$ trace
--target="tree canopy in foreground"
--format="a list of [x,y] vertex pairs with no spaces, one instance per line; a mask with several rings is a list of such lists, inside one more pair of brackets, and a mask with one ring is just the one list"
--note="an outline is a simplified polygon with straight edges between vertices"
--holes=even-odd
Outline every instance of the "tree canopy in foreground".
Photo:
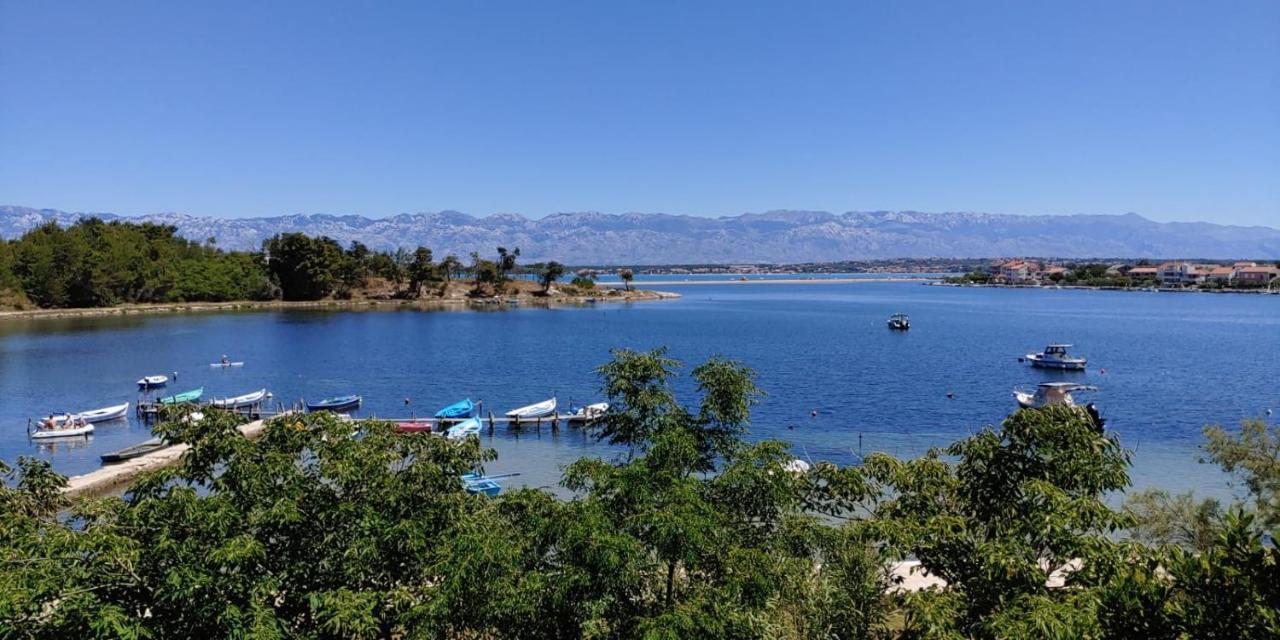
[[[715,358],[692,370],[697,396],[682,402],[673,391],[682,364],[660,351],[621,351],[598,371],[613,406],[596,433],[620,445],[616,459],[584,458],[564,470],[565,500],[538,489],[516,489],[493,499],[467,494],[458,476],[494,459],[475,439],[458,443],[428,434],[398,434],[388,422],[345,422],[323,413],[273,419],[257,442],[240,436],[233,416],[207,411],[201,422],[175,420],[158,427],[164,437],[192,445],[180,465],[146,476],[124,496],[67,503],[61,496],[65,481],[40,460],[21,458],[0,490],[0,637],[479,638],[1273,638],[1280,634],[1280,572],[1276,548],[1265,540],[1255,509],[1234,507],[1215,520],[1198,549],[1138,542],[1122,535],[1138,522],[1134,512],[1111,509],[1104,497],[1127,486],[1128,455],[1113,434],[1100,433],[1084,414],[1068,408],[1017,411],[1001,424],[914,461],[873,454],[862,467],[796,464],[785,443],[745,439],[757,390],[753,373],[739,362]],[[912,557],[950,586],[916,592],[902,591],[890,576],[891,562]]]

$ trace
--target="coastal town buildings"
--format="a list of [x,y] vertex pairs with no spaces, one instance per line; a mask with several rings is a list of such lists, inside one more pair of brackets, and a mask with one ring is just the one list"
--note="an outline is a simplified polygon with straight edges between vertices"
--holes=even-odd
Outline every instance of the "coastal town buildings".
[[1075,277],[1108,280],[1122,280],[1132,284],[1146,283],[1167,288],[1188,288],[1209,285],[1216,287],[1250,288],[1280,285],[1280,266],[1240,260],[1229,265],[1185,260],[1166,261],[1155,265],[1119,263],[1085,264],[1092,275],[1073,274],[1072,268],[1075,264],[1043,264],[1037,260],[1018,258],[994,261],[987,270],[993,282],[1004,284],[1037,284],[1071,282]]

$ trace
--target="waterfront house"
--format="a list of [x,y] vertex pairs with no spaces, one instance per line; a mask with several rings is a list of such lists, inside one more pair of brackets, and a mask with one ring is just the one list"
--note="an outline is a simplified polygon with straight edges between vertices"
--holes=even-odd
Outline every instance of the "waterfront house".
[[1242,268],[1236,271],[1235,279],[1238,284],[1244,286],[1265,286],[1274,279],[1280,277],[1280,268],[1263,266],[1255,266]]
[[1152,266],[1137,266],[1128,270],[1126,274],[1129,277],[1135,280],[1152,279],[1157,279],[1159,272],[1159,268]]
[[1159,266],[1157,278],[1165,286],[1183,286],[1196,284],[1203,282],[1206,274],[1199,269],[1198,265],[1185,261],[1165,262]]
[[1230,266],[1214,266],[1208,272],[1206,278],[1207,280],[1220,283],[1230,283],[1235,277],[1237,271],[1236,267]]
[[1039,274],[1041,269],[1039,264],[1033,261],[1019,260],[1011,260],[998,266],[996,275],[998,280],[1009,283],[1032,282]]

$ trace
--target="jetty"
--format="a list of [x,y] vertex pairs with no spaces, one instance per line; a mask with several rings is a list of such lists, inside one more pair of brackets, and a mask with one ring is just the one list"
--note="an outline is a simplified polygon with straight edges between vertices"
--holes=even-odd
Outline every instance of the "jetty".
[[[177,464],[189,448],[185,442],[164,447],[136,458],[104,466],[92,472],[68,478],[68,484],[63,490],[63,495],[74,500],[79,498],[100,496],[109,493],[127,485],[145,473]],[[258,438],[265,429],[265,419],[260,419],[237,427],[243,436],[252,440]]]

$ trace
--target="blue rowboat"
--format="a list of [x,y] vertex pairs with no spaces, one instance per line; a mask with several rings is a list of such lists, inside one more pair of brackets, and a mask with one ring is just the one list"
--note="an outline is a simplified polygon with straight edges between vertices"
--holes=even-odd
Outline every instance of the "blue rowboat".
[[358,408],[360,406],[362,399],[360,395],[348,395],[328,398],[315,402],[306,404],[308,411],[327,411],[340,412],[347,411]]
[[435,418],[449,420],[458,420],[473,417],[476,413],[476,405],[468,398],[450,405],[440,410],[435,414]]
[[480,418],[476,417],[472,417],[451,427],[446,432],[446,437],[451,440],[460,440],[472,435],[479,436],[482,426]]
[[488,497],[496,497],[500,493],[502,488],[500,484],[490,477],[473,472],[465,474],[461,476],[466,491],[470,494],[482,494]]

